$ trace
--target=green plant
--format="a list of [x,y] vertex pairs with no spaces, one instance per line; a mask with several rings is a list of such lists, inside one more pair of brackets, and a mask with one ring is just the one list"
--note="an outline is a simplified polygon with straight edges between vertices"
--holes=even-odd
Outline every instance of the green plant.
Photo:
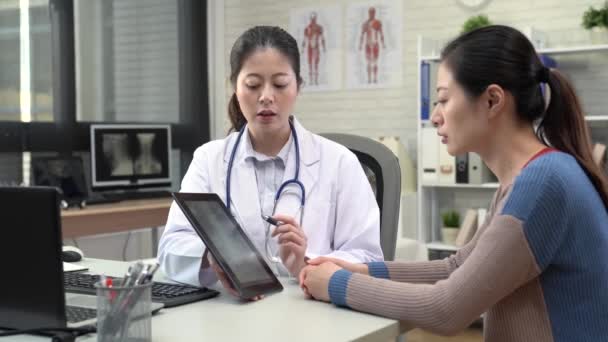
[[582,26],[586,29],[591,29],[594,27],[601,27],[608,28],[608,1],[606,1],[603,6],[598,9],[596,9],[593,7],[588,8],[583,14]]
[[487,16],[488,15],[481,15],[473,16],[466,20],[464,24],[463,23],[462,33],[466,33],[482,27],[493,25]]
[[443,227],[450,228],[459,228],[460,222],[460,217],[458,213],[458,212],[451,210],[446,212],[442,213]]

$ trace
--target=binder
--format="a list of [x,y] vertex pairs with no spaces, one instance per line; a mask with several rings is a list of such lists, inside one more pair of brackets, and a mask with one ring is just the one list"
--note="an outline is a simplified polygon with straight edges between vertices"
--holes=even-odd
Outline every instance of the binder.
[[468,168],[469,184],[481,184],[491,182],[494,180],[491,172],[483,162],[478,154],[470,152],[468,160]]
[[421,131],[421,142],[422,144],[419,148],[421,149],[422,179],[422,183],[433,183],[438,181],[439,155],[438,151],[440,142],[434,127],[423,127]]
[[429,119],[431,117],[437,101],[437,93],[436,89],[437,85],[437,75],[438,71],[439,63],[431,63],[429,66]]
[[557,63],[555,59],[547,55],[543,54],[539,54],[539,58],[541,62],[545,67],[550,68],[555,68],[557,67]]
[[[456,164],[455,157],[449,154],[447,149],[447,145],[438,142],[439,146],[439,166],[438,181],[443,184],[454,184],[456,181]],[[436,136],[437,140],[440,138]]]
[[600,143],[596,143],[593,147],[592,156],[593,160],[595,163],[597,165],[603,170],[605,162],[606,151],[607,149],[606,145]]
[[431,110],[430,99],[430,64],[422,60],[420,68],[420,100],[421,106],[420,110],[421,120],[429,120]]
[[456,246],[463,246],[471,240],[475,233],[477,229],[478,211],[474,209],[468,209],[466,213],[462,223],[457,237],[455,243]]
[[416,172],[413,163],[399,137],[392,136],[386,137],[383,136],[378,138],[379,143],[380,142],[392,151],[395,155],[398,158],[401,172],[401,193],[410,192],[416,192]]
[[463,184],[465,184],[469,182],[468,170],[468,159],[469,153],[464,153],[466,154],[458,155],[455,157],[456,165],[456,183]]
[[478,210],[477,208],[477,229],[479,230],[481,227],[485,222],[487,215],[487,209],[483,208],[479,208]]

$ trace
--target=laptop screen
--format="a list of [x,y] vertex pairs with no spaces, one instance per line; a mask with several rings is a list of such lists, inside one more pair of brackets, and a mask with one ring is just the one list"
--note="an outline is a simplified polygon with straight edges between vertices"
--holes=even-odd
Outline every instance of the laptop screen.
[[0,221],[3,245],[0,249],[0,267],[3,273],[3,279],[0,283],[0,328],[23,329],[45,327],[66,327],[62,264],[60,259],[61,245],[59,194],[55,188],[43,187],[0,187]]

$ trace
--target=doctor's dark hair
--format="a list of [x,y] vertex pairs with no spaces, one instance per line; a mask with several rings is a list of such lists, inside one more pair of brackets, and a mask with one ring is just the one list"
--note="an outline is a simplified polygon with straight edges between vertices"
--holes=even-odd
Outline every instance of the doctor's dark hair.
[[[303,81],[300,75],[300,55],[297,42],[291,35],[280,27],[272,26],[256,26],[245,31],[235,42],[230,53],[230,81],[234,89],[236,89],[236,82],[239,74],[246,59],[259,49],[274,48],[284,55],[288,60],[293,70],[296,77],[298,88]],[[246,120],[240,108],[235,91],[231,97],[228,106],[228,113],[231,124],[230,131],[239,131],[246,124]]]
[[[573,156],[583,168],[601,197],[606,208],[608,208],[608,181],[599,166],[593,162],[591,140],[589,131],[580,102],[572,85],[561,72],[544,66],[530,41],[520,32],[510,27],[497,25],[480,28],[465,34],[448,43],[441,54],[441,60],[453,74],[454,79],[461,85],[469,98],[474,99],[480,96],[489,85],[496,84],[512,94],[515,101],[518,118],[522,121],[539,124],[535,134],[546,144]],[[549,89],[550,99],[546,107],[540,83],[546,83]]]

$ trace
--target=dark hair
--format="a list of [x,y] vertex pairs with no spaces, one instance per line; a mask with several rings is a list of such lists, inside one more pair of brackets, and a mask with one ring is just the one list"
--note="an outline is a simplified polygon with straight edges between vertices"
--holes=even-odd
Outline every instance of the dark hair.
[[[230,65],[231,69],[230,78],[231,83],[234,88],[236,87],[236,81],[245,60],[258,49],[268,48],[272,48],[276,49],[284,55],[289,61],[296,77],[298,88],[302,83],[302,79],[300,75],[300,55],[297,42],[291,35],[280,27],[272,26],[256,26],[245,31],[235,42],[230,53]],[[246,124],[246,120],[241,110],[235,93],[233,93],[228,104],[228,113],[231,124],[230,131],[238,131]]]
[[[464,89],[468,97],[475,98],[481,95],[489,85],[495,84],[510,92],[514,97],[517,113],[520,119],[531,123],[538,122],[537,135],[544,143],[573,156],[583,168],[600,195],[604,204],[608,209],[608,180],[599,166],[593,162],[590,133],[580,103],[572,85],[561,72],[555,69],[547,69],[542,63],[530,41],[520,32],[510,27],[498,25],[494,25],[477,29],[461,36],[450,42],[441,53],[441,60],[447,64],[455,79]],[[550,96],[550,101],[545,111],[545,102],[540,85],[541,81],[548,84]]]

